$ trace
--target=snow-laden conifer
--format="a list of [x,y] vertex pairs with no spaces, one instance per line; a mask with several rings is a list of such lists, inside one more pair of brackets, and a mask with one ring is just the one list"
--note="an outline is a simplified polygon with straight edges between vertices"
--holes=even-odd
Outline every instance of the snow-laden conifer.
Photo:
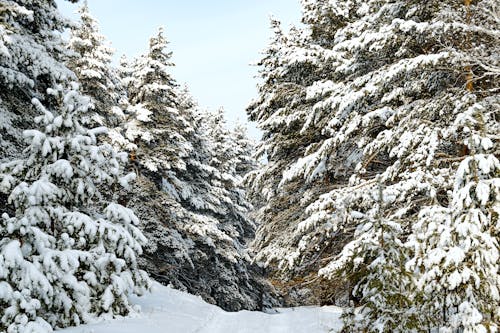
[[315,51],[309,48],[309,37],[300,29],[294,28],[288,33],[283,30],[279,21],[274,18],[270,22],[274,34],[260,62],[260,75],[262,80],[259,84],[259,94],[247,109],[250,119],[257,122],[263,133],[262,140],[256,148],[255,157],[266,162],[258,169],[246,175],[245,180],[250,198],[257,211],[255,212],[256,222],[260,225],[254,244],[255,248],[264,250],[258,253],[259,259],[269,264],[277,264],[277,258],[283,258],[294,250],[286,249],[286,244],[297,239],[290,236],[304,216],[304,206],[315,199],[315,193],[311,195],[306,193],[307,187],[301,178],[286,184],[281,184],[283,172],[302,156],[307,145],[322,138],[324,134],[315,129],[306,133],[299,132],[312,105],[311,102],[306,101],[306,86],[316,78],[316,61],[314,57]]
[[347,283],[355,282],[352,292],[361,306],[355,310],[351,303],[349,308],[345,309],[343,316],[344,322],[343,332],[418,332],[422,323],[419,319],[419,310],[415,304],[414,279],[412,273],[406,270],[405,265],[408,259],[409,252],[402,239],[403,231],[400,224],[396,221],[387,221],[385,214],[386,199],[390,194],[383,191],[382,184],[378,183],[378,189],[370,194],[377,203],[373,208],[365,213],[353,212],[355,218],[361,220],[354,233],[354,240],[345,246],[340,254],[327,266],[319,271],[319,275],[324,275],[329,278],[340,277]]
[[234,153],[236,160],[235,171],[238,176],[243,177],[249,173],[257,169],[258,163],[253,156],[254,151],[256,146],[256,142],[248,136],[248,131],[246,126],[238,122],[232,132],[232,137],[234,141],[234,148],[235,152]]
[[[66,57],[67,52],[59,33],[67,26],[68,22],[61,18],[53,2],[44,0],[36,1],[5,1],[0,1],[0,160],[16,158],[20,156],[24,148],[24,143],[22,131],[33,126],[33,118],[38,112],[31,102],[32,98],[44,96],[47,89],[60,80],[73,80],[76,76],[60,61]],[[0,193],[0,207],[10,210],[11,206],[7,204],[6,196]]]
[[58,80],[74,79],[74,75],[60,60],[66,56],[66,51],[58,32],[63,30],[68,23],[60,17],[53,2],[44,0],[26,1],[19,1],[1,0],[0,5],[0,159],[18,154],[23,144],[21,133],[31,121],[36,111],[31,104],[31,99],[45,94],[45,90]]
[[113,51],[109,46],[104,36],[100,34],[98,22],[91,14],[86,0],[79,9],[80,18],[80,22],[72,26],[69,44],[69,48],[73,53],[68,62],[68,67],[75,72],[79,81],[82,93],[91,97],[96,109],[96,122],[101,125],[105,125],[109,127],[114,127],[120,124],[123,120],[124,116],[123,112],[120,108],[120,82],[111,65]]
[[178,89],[177,84],[170,74],[170,67],[174,65],[171,61],[171,52],[166,50],[167,43],[162,27],[157,34],[150,39],[148,52],[135,59],[131,63],[130,76],[123,80],[127,90],[129,99],[132,109],[132,118],[129,123],[125,134],[126,138],[137,145],[136,153],[145,167],[152,171],[159,171],[165,173],[173,169],[185,169],[184,159],[192,148],[184,135],[192,130],[191,125],[178,110],[176,91]]
[[439,328],[442,332],[494,332],[498,330],[500,299],[499,250],[498,237],[498,214],[500,207],[500,163],[492,152],[494,147],[491,134],[486,131],[487,117],[494,116],[486,109],[498,106],[498,100],[486,108],[480,103],[473,103],[476,96],[466,96],[461,100],[456,102],[455,106],[460,112],[454,124],[454,130],[464,136],[464,143],[471,153],[460,162],[456,172],[450,207],[432,206],[426,207],[420,212],[418,221],[413,227],[413,232],[409,244],[413,246],[414,256],[408,265],[417,271],[418,284],[423,296],[423,312],[427,327]]
[[240,158],[244,158],[244,155],[239,155],[241,149],[239,145],[242,141],[238,142],[233,132],[228,129],[224,116],[224,109],[220,109],[214,113],[209,114],[207,135],[209,139],[211,156],[210,163],[217,171],[212,177],[211,182],[214,187],[219,194],[221,220],[224,224],[224,228],[229,235],[234,239],[236,246],[243,247],[239,242],[244,243],[253,236],[255,225],[248,217],[248,213],[251,207],[246,198],[246,194],[242,184],[242,177],[236,172],[240,162]]
[[229,310],[254,309],[265,306],[266,285],[260,279],[259,270],[252,266],[246,243],[253,235],[255,226],[247,215],[250,206],[246,199],[241,180],[236,170],[240,162],[236,156],[238,149],[236,141],[226,126],[222,111],[216,115],[200,108],[186,88],[180,87],[170,74],[171,64],[171,53],[166,50],[167,42],[161,29],[158,34],[151,39],[149,51],[136,59],[121,62],[119,72],[123,85],[127,91],[130,104],[125,110],[130,116],[125,125],[125,134],[119,139],[130,152],[140,176],[129,201],[143,221],[143,230],[150,241],[146,248],[144,266],[159,281],[196,294]]
[[86,129],[82,121],[91,105],[89,99],[81,95],[74,84],[68,84],[77,77],[64,64],[68,54],[60,33],[68,23],[60,17],[53,1],[1,1],[2,21],[0,25],[2,45],[1,66],[0,112],[2,141],[0,174],[1,210],[0,232],[1,318],[0,329],[12,332],[46,332],[57,326],[65,326],[89,320],[92,316],[122,314],[131,310],[125,295],[148,286],[147,276],[136,267],[136,256],[145,240],[136,227],[137,219],[129,210],[111,202],[101,201],[98,191],[99,185],[126,184],[132,177],[123,175],[123,157],[106,145],[97,145],[96,138],[104,129]]
[[[402,228],[403,239],[412,232],[412,224],[417,220],[422,207],[436,205],[447,208],[459,163],[470,155],[470,150],[463,142],[463,135],[455,131],[455,121],[464,110],[479,102],[490,114],[497,103],[488,98],[497,92],[497,76],[474,60],[474,55],[484,63],[497,64],[498,27],[491,1],[463,2],[430,1],[422,2],[394,1],[327,1],[305,0],[303,20],[306,26],[300,32],[280,33],[267,52],[262,62],[264,83],[255,102],[249,107],[249,114],[265,132],[260,152],[267,155],[269,164],[247,177],[252,193],[257,193],[263,206],[258,215],[261,224],[255,242],[260,260],[291,276],[305,275],[335,261],[336,255],[354,236],[360,221],[356,216],[369,212],[376,203],[368,194],[376,190],[375,177],[379,176],[388,193],[386,215],[387,221],[397,221]],[[498,131],[498,123],[492,115],[485,115],[486,131],[491,134]],[[467,89],[477,91],[475,102],[468,98],[461,110],[454,105],[468,93]],[[493,140],[492,151],[498,151],[498,140]],[[296,35],[303,35],[298,43]]]
[[125,155],[116,153],[110,145],[97,143],[97,137],[105,132],[105,128],[87,129],[81,121],[91,105],[89,98],[81,96],[75,83],[68,89],[60,85],[49,89],[46,98],[53,102],[50,106],[35,98],[32,102],[40,114],[35,120],[38,128],[24,131],[24,137],[28,144],[26,158],[16,159],[0,165],[0,191],[9,194],[8,201],[16,208],[13,214],[3,213],[0,224],[1,298],[1,327],[10,332],[22,332],[27,326],[35,332],[46,332],[51,327],[61,327],[80,324],[96,316],[126,314],[131,310],[127,296],[132,293],[140,293],[149,287],[148,275],[137,267],[137,258],[146,240],[137,227],[138,220],[132,211],[118,204],[101,200],[99,185],[105,185],[112,189],[118,186],[127,186],[134,174],[123,174]]

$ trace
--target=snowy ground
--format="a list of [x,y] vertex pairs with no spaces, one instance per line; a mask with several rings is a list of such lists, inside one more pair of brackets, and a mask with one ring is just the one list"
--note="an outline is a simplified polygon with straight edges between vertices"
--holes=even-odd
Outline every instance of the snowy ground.
[[141,313],[132,317],[56,331],[59,333],[210,333],[248,333],[252,332],[265,333],[315,333],[338,332],[341,325],[339,318],[341,310],[335,307],[305,307],[285,309],[280,309],[274,314],[269,314],[258,312],[243,311],[234,313],[226,312],[215,306],[206,303],[198,297],[155,284],[152,293],[145,296],[133,299],[134,303],[141,306]]

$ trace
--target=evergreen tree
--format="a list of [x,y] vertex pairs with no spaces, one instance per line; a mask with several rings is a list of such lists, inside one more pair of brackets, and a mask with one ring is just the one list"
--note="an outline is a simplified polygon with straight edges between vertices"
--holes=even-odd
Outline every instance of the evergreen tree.
[[191,148],[184,134],[192,131],[191,124],[179,113],[176,94],[177,86],[169,71],[174,64],[170,62],[171,52],[166,51],[167,41],[164,36],[163,28],[160,28],[157,35],[151,38],[148,53],[141,56],[132,63],[131,76],[125,80],[129,100],[133,108],[135,115],[128,127],[126,137],[137,144],[137,153],[143,165],[150,170],[166,174],[169,170],[180,169],[185,169],[184,159]]
[[80,15],[81,20],[80,24],[73,26],[71,30],[71,37],[69,41],[69,49],[74,52],[68,63],[68,67],[74,71],[78,78],[83,93],[91,97],[97,113],[97,117],[96,122],[101,125],[104,124],[109,127],[114,127],[120,124],[124,116],[123,112],[119,107],[120,98],[119,89],[119,81],[117,76],[111,66],[113,51],[107,44],[105,37],[101,35],[99,31],[98,22],[94,19],[90,13],[87,1],[85,1],[78,11]]
[[400,224],[394,221],[388,221],[384,215],[386,198],[389,194],[384,192],[380,183],[377,192],[371,194],[377,203],[375,207],[364,214],[353,212],[354,217],[363,221],[358,226],[354,234],[354,240],[345,246],[342,251],[333,262],[319,271],[319,275],[324,275],[330,278],[336,276],[348,281],[357,281],[353,288],[353,294],[358,300],[361,305],[356,312],[352,307],[345,310],[343,315],[344,323],[343,332],[418,332],[422,323],[419,319],[419,315],[415,302],[413,275],[405,269],[405,264],[408,259],[408,252],[401,238],[403,231]]
[[[58,108],[48,108],[35,98],[32,102],[42,115],[34,118],[40,129],[26,130],[24,136],[29,144],[28,157],[6,163],[0,166],[1,191],[9,194],[9,202],[15,206],[15,214],[2,213],[0,253],[2,288],[2,329],[14,332],[28,327],[33,331],[41,332],[50,331],[50,327],[76,325],[87,321],[94,316],[124,314],[130,311],[127,294],[144,291],[150,285],[147,275],[137,267],[136,258],[146,240],[137,227],[138,220],[131,210],[112,202],[100,201],[98,185],[105,184],[109,186],[119,183],[125,187],[133,175],[123,175],[124,155],[117,155],[110,145],[97,145],[96,136],[103,132],[104,128],[87,129],[80,123],[89,106],[89,100],[78,93],[75,86],[68,90],[60,86],[49,90],[50,97],[60,103]],[[95,207],[97,202],[101,210],[96,212]]]
[[234,153],[236,160],[235,173],[240,177],[244,177],[249,173],[257,169],[258,163],[253,156],[256,144],[255,141],[249,138],[248,135],[246,126],[240,123],[237,123],[232,133],[235,149],[234,147],[235,152]]
[[207,112],[201,110],[187,90],[179,87],[169,73],[171,53],[165,51],[166,41],[162,30],[151,40],[149,53],[127,63],[123,61],[119,72],[130,102],[129,113],[131,117],[126,126],[124,138],[136,158],[137,169],[141,176],[137,186],[133,189],[130,203],[144,222],[143,229],[150,241],[146,249],[144,267],[159,281],[202,296],[206,300],[229,310],[254,309],[266,306],[265,295],[269,289],[259,276],[257,268],[253,267],[246,246],[246,241],[253,236],[255,225],[247,216],[249,206],[243,189],[236,174],[235,143],[225,125],[222,112],[217,119]]
[[[20,156],[25,146],[22,134],[23,130],[34,126],[33,119],[38,112],[31,102],[32,98],[36,97],[41,98],[46,96],[46,89],[61,81],[74,79],[74,74],[64,66],[61,60],[66,57],[66,51],[58,33],[64,29],[67,24],[59,15],[52,1],[11,1],[1,0],[0,5],[0,161],[13,159]],[[6,194],[0,192],[0,206],[7,212],[12,213],[15,208],[8,203]],[[52,102],[49,98],[46,103]]]
[[[469,100],[475,100],[476,96],[467,96],[456,102],[456,109],[467,108],[456,118],[455,127],[457,132],[462,132],[466,138],[465,143],[471,153],[460,164],[456,173],[450,208],[435,206],[428,207],[421,212],[419,221],[414,226],[414,233],[410,241],[414,248],[415,257],[409,264],[418,271],[419,285],[424,295],[423,302],[428,326],[438,328],[444,332],[494,332],[498,330],[500,299],[499,250],[498,237],[498,218],[500,183],[500,162],[491,152],[493,142],[484,127],[487,122],[484,113],[485,109],[480,103],[467,107]],[[486,116],[493,115],[486,111]]]
[[148,287],[149,281],[146,274],[137,268],[136,257],[145,241],[144,237],[135,225],[139,222],[131,211],[115,203],[102,200],[98,190],[99,185],[127,184],[133,177],[123,175],[123,156],[117,153],[108,145],[98,145],[96,139],[105,129],[85,129],[84,121],[90,107],[89,99],[81,95],[73,81],[76,77],[63,63],[69,57],[60,33],[68,23],[60,17],[53,1],[0,1],[1,18],[0,93],[1,142],[0,157],[0,204],[2,217],[0,223],[0,330],[11,332],[48,332],[53,327],[62,327],[88,321],[93,316],[124,314],[130,310],[127,295],[133,292],[140,292]]
[[43,0],[29,1],[15,1],[1,0],[0,5],[0,159],[16,155],[20,152],[24,143],[22,139],[22,130],[29,126],[37,112],[31,103],[31,98],[44,96],[47,88],[51,87],[59,80],[73,79],[75,75],[60,62],[66,55],[63,43],[58,33],[66,27],[66,22],[60,17],[54,4],[50,1]]
[[[301,178],[285,183],[281,183],[283,172],[299,159],[304,153],[306,146],[323,138],[321,131],[315,129],[305,132],[298,131],[304,124],[305,118],[314,103],[306,101],[306,88],[315,78],[318,70],[314,50],[308,49],[309,37],[301,30],[293,27],[288,34],[282,30],[280,22],[273,18],[271,24],[274,34],[270,44],[264,53],[263,59],[259,62],[262,81],[259,85],[259,95],[247,109],[250,119],[257,122],[263,133],[262,140],[257,147],[255,158],[268,161],[255,171],[249,173],[245,179],[251,201],[257,209],[254,215],[259,226],[253,246],[259,251],[256,258],[277,269],[281,264],[279,258],[284,258],[294,251],[287,246],[296,239],[291,237],[299,222],[305,218],[304,209],[308,202],[314,201],[318,193],[309,184],[305,184]],[[293,270],[288,277],[301,281],[309,272]],[[282,290],[287,293],[291,288],[287,285]],[[285,273],[285,270],[278,269],[279,273]],[[282,280],[281,276],[276,278]]]
[[[46,97],[46,89],[52,86],[59,80],[68,80],[74,79],[74,74],[59,61],[65,57],[64,45],[58,34],[68,25],[58,14],[53,1],[11,1],[1,0],[0,5],[0,162],[9,161],[20,156],[25,147],[22,132],[33,125],[33,118],[38,112],[31,102],[34,97],[42,98]],[[8,200],[8,195],[0,190],[0,201],[1,213],[14,214],[15,208]]]
[[247,200],[245,191],[242,185],[242,178],[238,175],[236,170],[240,159],[244,157],[238,155],[240,147],[233,134],[227,127],[223,109],[219,109],[217,112],[208,115],[209,117],[208,122],[209,126],[207,134],[211,144],[210,157],[211,155],[210,165],[218,171],[212,177],[211,181],[212,185],[219,194],[220,203],[218,212],[214,212],[219,216],[218,218],[223,224],[223,228],[227,234],[237,242],[237,246],[243,248],[246,241],[253,238],[255,226],[248,216],[251,206]]
[[[470,154],[470,149],[462,143],[462,136],[454,131],[454,121],[465,110],[477,102],[489,111],[497,103],[489,97],[495,94],[498,78],[472,59],[473,49],[478,46],[484,63],[498,63],[495,54],[498,29],[495,18],[483,9],[492,7],[490,1],[465,2],[419,1],[333,1],[305,0],[303,21],[307,26],[299,32],[280,33],[262,61],[264,81],[257,100],[249,109],[249,114],[264,129],[264,141],[260,149],[267,154],[269,163],[248,179],[253,193],[262,191],[265,204],[258,215],[261,224],[255,244],[261,260],[292,276],[303,276],[328,264],[352,238],[360,222],[352,212],[367,213],[377,203],[367,194],[376,190],[375,177],[379,176],[381,181],[391,195],[387,200],[386,220],[397,221],[402,228],[402,240],[412,232],[411,224],[418,219],[421,207],[434,204],[447,208],[455,173],[461,160]],[[459,110],[454,103],[468,93],[463,87],[473,88],[477,90],[476,100],[468,99]],[[498,131],[497,118],[486,114],[487,130],[490,134]],[[498,151],[498,143],[494,141],[492,151]],[[300,42],[292,36],[303,35]]]

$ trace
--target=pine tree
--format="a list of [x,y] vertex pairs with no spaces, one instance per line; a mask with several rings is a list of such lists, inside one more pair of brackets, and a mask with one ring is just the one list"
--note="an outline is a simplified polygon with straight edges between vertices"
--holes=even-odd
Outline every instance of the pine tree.
[[456,132],[463,133],[466,138],[464,143],[470,151],[470,156],[465,157],[457,169],[450,208],[431,206],[422,211],[410,242],[414,247],[415,258],[409,264],[418,270],[419,285],[424,295],[423,302],[428,327],[438,327],[442,332],[494,332],[498,330],[500,298],[499,254],[498,233],[498,218],[500,183],[500,162],[491,152],[493,142],[484,127],[487,122],[485,118],[493,115],[479,103],[468,106],[470,100],[476,100],[475,96],[471,95],[456,103],[456,109],[466,108],[455,120]]
[[[274,35],[260,62],[260,74],[262,81],[259,85],[259,94],[247,109],[250,120],[256,121],[263,132],[262,140],[256,148],[255,159],[268,161],[258,169],[248,174],[245,179],[249,197],[257,210],[254,214],[259,227],[253,246],[258,250],[257,259],[275,268],[281,265],[277,259],[286,257],[295,250],[286,247],[297,239],[290,237],[300,220],[305,219],[304,209],[307,204],[317,198],[318,193],[300,179],[286,183],[282,183],[283,173],[304,154],[304,150],[308,144],[321,140],[323,133],[315,129],[305,132],[298,131],[304,125],[305,117],[309,113],[313,103],[306,101],[306,87],[314,80],[318,69],[314,50],[309,49],[309,37],[301,30],[293,27],[289,33],[284,32],[279,21],[272,18],[271,25]],[[310,272],[293,271],[288,277],[296,276],[299,281]],[[288,292],[291,288],[285,285],[284,292]],[[286,273],[285,270],[277,269],[281,273]]]
[[256,144],[255,141],[249,138],[246,126],[238,122],[233,130],[232,135],[234,141],[235,149],[234,153],[236,160],[235,172],[239,177],[243,177],[253,171],[257,169],[258,163],[253,156]]
[[51,331],[51,327],[62,327],[87,321],[94,316],[124,314],[130,310],[127,295],[133,292],[140,292],[150,284],[146,274],[138,269],[135,258],[146,241],[135,225],[138,221],[131,211],[119,205],[101,200],[98,189],[100,185],[126,184],[132,177],[123,175],[123,156],[117,153],[108,145],[97,145],[96,138],[104,129],[86,129],[84,123],[85,115],[89,113],[90,101],[81,95],[73,81],[77,78],[63,63],[69,57],[60,33],[68,23],[59,16],[53,1],[0,1],[2,15],[0,27],[1,52],[0,61],[0,117],[2,121],[0,163],[1,218],[0,223],[0,330],[12,332],[25,331],[42,332]]
[[373,209],[364,214],[352,212],[355,218],[364,221],[358,225],[354,235],[354,240],[344,247],[341,253],[328,265],[320,270],[319,274],[330,278],[339,277],[347,281],[357,281],[353,288],[353,294],[358,300],[361,305],[356,311],[352,307],[346,309],[343,315],[344,323],[343,332],[417,332],[421,326],[417,309],[414,305],[415,300],[414,285],[412,274],[405,269],[405,264],[408,259],[408,252],[402,239],[402,229],[400,224],[394,221],[388,221],[384,215],[386,198],[388,194],[383,191],[382,185],[379,180],[377,192],[371,194],[377,203]]
[[219,212],[221,216],[220,220],[224,221],[225,226],[223,227],[232,238],[245,245],[247,239],[253,238],[255,226],[248,216],[251,206],[247,200],[245,191],[242,185],[242,178],[237,173],[237,168],[240,160],[243,156],[238,155],[240,147],[233,134],[227,127],[223,109],[219,109],[218,111],[210,115],[208,132],[208,136],[211,142],[211,155],[210,165],[215,168],[218,172],[214,174],[211,181],[213,186],[218,189],[219,197],[221,201],[220,205],[223,211]]
[[151,39],[149,52],[134,60],[122,63],[119,72],[124,86],[127,90],[130,105],[127,109],[130,118],[123,137],[135,156],[137,169],[140,174],[138,184],[132,191],[130,205],[137,210],[143,222],[143,229],[149,240],[143,265],[158,281],[201,296],[206,300],[229,310],[254,309],[266,306],[264,294],[268,293],[268,286],[260,279],[258,269],[251,265],[251,259],[246,248],[247,239],[253,237],[255,226],[247,216],[249,206],[235,170],[237,163],[235,142],[226,128],[222,112],[216,123],[214,117],[200,108],[186,89],[179,86],[169,73],[171,53],[166,51],[166,40],[161,29],[159,34]]
[[43,0],[31,1],[13,1],[1,0],[0,5],[0,146],[0,159],[18,154],[23,146],[22,130],[27,128],[36,112],[35,108],[31,104],[31,98],[45,94],[45,90],[59,80],[73,79],[75,75],[60,62],[66,55],[62,41],[57,32],[61,31],[66,27],[66,23],[58,14],[54,4],[50,1]]
[[[48,331],[50,327],[76,325],[87,321],[94,316],[124,314],[130,311],[127,294],[144,291],[150,285],[147,275],[137,267],[136,258],[146,240],[137,227],[138,219],[131,210],[112,202],[101,201],[98,185],[127,184],[133,175],[123,175],[124,156],[116,153],[110,145],[97,145],[96,137],[103,132],[104,128],[87,129],[81,122],[89,108],[89,98],[81,97],[74,84],[69,90],[59,87],[49,90],[50,97],[59,103],[59,108],[47,107],[38,99],[33,99],[33,103],[42,115],[34,118],[40,129],[25,130],[24,136],[29,145],[28,157],[6,163],[0,166],[1,191],[9,194],[9,201],[16,208],[13,216],[3,213],[0,228],[1,237],[0,250],[2,289],[2,329],[13,332],[26,326],[37,332]],[[96,213],[96,203],[101,209]]]
[[[58,33],[64,29],[67,24],[58,14],[53,2],[43,0],[35,1],[11,1],[1,0],[0,5],[0,162],[7,161],[20,156],[25,146],[22,134],[23,130],[34,126],[33,119],[38,112],[31,102],[32,98],[46,96],[46,89],[61,81],[74,79],[74,74],[60,61],[66,57],[66,51]],[[0,206],[7,212],[12,213],[15,208],[7,202],[7,197],[4,193],[0,193]]]
[[[386,220],[398,222],[402,226],[403,239],[409,235],[422,207],[432,205],[447,207],[457,164],[469,154],[469,149],[461,143],[462,137],[453,131],[455,120],[462,111],[453,106],[468,92],[463,87],[470,86],[470,72],[474,72],[473,85],[478,90],[477,101],[467,100],[462,110],[478,102],[489,110],[494,102],[487,97],[495,94],[496,78],[471,58],[474,49],[479,48],[484,63],[496,63],[495,54],[498,30],[494,16],[487,15],[483,8],[492,8],[489,1],[472,2],[467,8],[462,2],[370,1],[303,1],[305,27],[301,32],[280,33],[279,46],[271,46],[263,62],[263,84],[256,103],[250,107],[249,114],[264,130],[264,142],[260,149],[268,155],[269,163],[249,178],[250,186],[270,197],[258,215],[261,223],[255,243],[261,260],[292,276],[305,275],[327,264],[353,236],[360,222],[352,212],[367,213],[377,203],[367,194],[376,190],[375,177],[379,177],[391,194],[387,203]],[[489,133],[497,131],[496,117],[485,116]],[[301,42],[294,42],[296,35],[303,35]],[[498,150],[498,144],[494,142],[493,152]]]
[[177,84],[170,74],[170,67],[174,65],[170,60],[172,53],[166,51],[167,41],[164,36],[163,28],[160,28],[157,35],[151,38],[148,53],[141,56],[133,61],[130,78],[125,80],[129,100],[135,113],[135,117],[127,129],[126,136],[129,140],[136,143],[138,147],[137,155],[143,165],[150,170],[166,173],[170,170],[186,168],[183,160],[191,148],[184,135],[192,130],[188,121],[179,113],[176,94]]
[[120,95],[118,92],[120,88],[118,78],[111,66],[113,51],[107,44],[105,37],[100,34],[98,23],[92,16],[89,10],[87,0],[78,10],[81,20],[80,24],[72,26],[71,37],[69,41],[69,49],[74,52],[73,56],[69,59],[68,67],[75,72],[80,83],[82,93],[91,97],[97,112],[96,122],[101,125],[105,125],[109,127],[115,127],[123,120],[124,116],[123,112],[119,106]]

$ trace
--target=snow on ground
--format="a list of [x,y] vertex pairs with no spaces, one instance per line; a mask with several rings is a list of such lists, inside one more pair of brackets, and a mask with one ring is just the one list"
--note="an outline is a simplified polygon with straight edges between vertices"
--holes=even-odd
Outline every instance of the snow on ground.
[[55,333],[254,333],[315,333],[338,332],[341,326],[340,314],[342,309],[335,307],[303,307],[284,309],[277,309],[277,313],[270,314],[261,312],[242,311],[238,312],[227,312],[213,305],[204,302],[201,298],[160,285],[156,282],[151,293],[142,297],[134,297],[132,301],[141,307],[142,311],[131,317],[60,330]]

